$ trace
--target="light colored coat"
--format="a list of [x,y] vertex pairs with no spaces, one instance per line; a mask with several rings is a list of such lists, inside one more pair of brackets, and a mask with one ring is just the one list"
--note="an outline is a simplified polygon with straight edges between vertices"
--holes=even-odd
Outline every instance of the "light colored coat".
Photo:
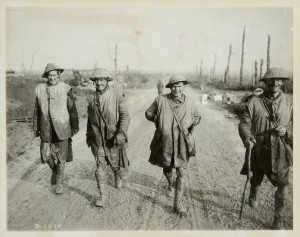
[[[38,85],[35,89],[36,98],[41,111],[39,124],[41,133],[40,136],[42,141],[51,141],[51,121],[57,135],[60,140],[65,140],[71,137],[71,131],[70,118],[67,106],[68,95],[67,95],[71,88],[68,84],[61,82],[57,82],[59,83],[53,86],[48,86],[46,83]],[[49,103],[47,102],[49,98]]]
[[[150,146],[151,153],[149,161],[151,163],[163,167],[167,167],[171,165],[172,159],[174,160],[174,167],[182,167],[188,162],[189,158],[185,141],[183,136],[179,128],[178,124],[170,107],[168,100],[172,103],[171,93],[166,95],[162,95],[157,97],[154,102],[146,112],[145,115],[148,120],[153,121],[156,125],[156,130]],[[181,123],[182,128],[187,136],[189,130],[200,122],[200,116],[195,104],[187,95],[184,102],[179,106],[174,105],[176,114]]]

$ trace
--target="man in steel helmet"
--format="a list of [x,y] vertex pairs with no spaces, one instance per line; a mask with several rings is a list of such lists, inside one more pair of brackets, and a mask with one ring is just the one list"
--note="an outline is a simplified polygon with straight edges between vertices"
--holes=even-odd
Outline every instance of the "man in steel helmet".
[[[287,204],[288,196],[288,187],[291,179],[290,174],[290,170],[292,166],[292,151],[293,143],[292,120],[293,111],[291,98],[280,90],[284,80],[290,79],[283,70],[278,68],[270,68],[260,80],[264,82],[266,86],[266,90],[263,94],[251,98],[246,105],[247,108],[242,117],[239,126],[239,134],[246,148],[252,148],[251,165],[251,170],[253,174],[250,180],[251,185],[249,199],[250,206],[254,208],[258,205],[258,191],[265,174],[274,187],[278,187],[275,196],[275,208],[272,229],[284,229],[284,211]],[[246,166],[245,164],[240,174],[245,174]]]
[[56,65],[49,62],[46,67],[42,77],[47,79],[47,82],[39,85],[35,88],[36,99],[33,118],[33,131],[35,136],[40,136],[41,142],[41,159],[42,163],[47,163],[52,170],[51,182],[52,186],[56,184],[56,194],[60,194],[63,193],[63,185],[65,162],[69,162],[73,160],[73,157],[71,143],[71,137],[79,131],[79,120],[74,97],[72,93],[72,88],[68,84],[59,81],[60,75],[64,70]]
[[[145,113],[146,118],[150,121],[155,123],[156,129],[153,139],[150,146],[151,152],[149,160],[151,164],[156,165],[163,168],[163,172],[169,184],[169,194],[171,194],[175,185],[174,211],[182,217],[187,216],[186,211],[182,204],[184,181],[186,173],[185,169],[188,163],[190,156],[186,142],[185,136],[192,133],[193,129],[200,121],[201,117],[194,102],[187,96],[183,93],[186,86],[189,82],[181,75],[173,75],[165,87],[170,88],[171,93],[159,95]],[[173,169],[176,169],[176,183],[173,175]]]
[[100,195],[95,205],[98,207],[104,207],[107,194],[105,188],[105,183],[106,175],[104,169],[106,165],[110,166],[114,173],[115,183],[115,188],[118,189],[122,188],[122,178],[120,168],[128,169],[129,163],[126,152],[127,142],[127,133],[130,121],[129,114],[122,91],[110,87],[109,82],[113,80],[113,76],[108,71],[100,69],[96,69],[93,76],[89,78],[94,82],[97,91],[88,97],[88,117],[86,139],[86,144],[90,147],[96,162],[96,167],[95,175]]

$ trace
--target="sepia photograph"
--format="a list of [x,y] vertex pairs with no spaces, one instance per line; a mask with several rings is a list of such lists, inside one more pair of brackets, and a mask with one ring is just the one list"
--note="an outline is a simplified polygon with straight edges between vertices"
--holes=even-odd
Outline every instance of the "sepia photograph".
[[210,5],[206,4],[184,5],[98,5],[7,5],[4,9],[4,46],[3,89],[5,97],[2,103],[5,130],[3,160],[5,213],[3,230],[7,234],[16,232],[107,231],[212,231],[285,230],[295,234],[295,197],[293,163],[293,130],[294,104],[294,80],[296,67],[295,50],[295,13],[298,9],[291,0],[285,5]]

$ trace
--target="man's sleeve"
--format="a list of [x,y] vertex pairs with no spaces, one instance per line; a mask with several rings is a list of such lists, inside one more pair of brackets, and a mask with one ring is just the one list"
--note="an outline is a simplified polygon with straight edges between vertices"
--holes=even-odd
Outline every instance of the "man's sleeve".
[[158,105],[156,99],[152,104],[146,111],[145,113],[145,117],[150,121],[156,123],[157,121],[157,117]]
[[247,109],[245,109],[241,117],[241,119],[239,125],[239,134],[243,142],[244,144],[246,140],[246,139],[252,136],[251,131],[252,124],[251,119],[250,113],[247,105]]
[[293,108],[291,111],[290,121],[286,128],[287,130],[286,135],[286,139],[290,141],[291,144],[293,144]]
[[73,96],[72,89],[70,89],[67,95],[67,106],[70,118],[71,129],[75,129],[79,130],[79,120],[76,106],[75,101],[75,97]]
[[35,103],[33,117],[33,131],[35,134],[36,136],[40,131],[40,113],[41,115],[40,107],[38,103],[38,99],[36,97]]
[[120,96],[119,97],[118,102],[119,120],[119,129],[117,129],[121,132],[125,132],[125,134],[128,130],[129,125],[130,121],[129,113],[127,107],[124,96],[122,95]]
[[194,105],[193,116],[193,126],[195,126],[199,124],[201,120],[201,116],[196,106],[197,105]]

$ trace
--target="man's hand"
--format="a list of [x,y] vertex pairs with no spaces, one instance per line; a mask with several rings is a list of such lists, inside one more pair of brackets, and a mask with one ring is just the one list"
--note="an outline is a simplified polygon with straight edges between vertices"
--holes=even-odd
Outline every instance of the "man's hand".
[[250,137],[246,139],[245,144],[245,148],[253,148],[253,147],[256,142],[256,140],[254,138]]
[[71,136],[74,136],[77,132],[78,134],[79,129],[72,129],[71,132]]
[[126,143],[126,139],[125,135],[121,132],[118,132],[116,135],[115,140],[115,144],[118,145],[122,145]]
[[274,130],[278,136],[284,136],[285,135],[287,130],[286,129],[284,126],[279,126],[274,129]]

